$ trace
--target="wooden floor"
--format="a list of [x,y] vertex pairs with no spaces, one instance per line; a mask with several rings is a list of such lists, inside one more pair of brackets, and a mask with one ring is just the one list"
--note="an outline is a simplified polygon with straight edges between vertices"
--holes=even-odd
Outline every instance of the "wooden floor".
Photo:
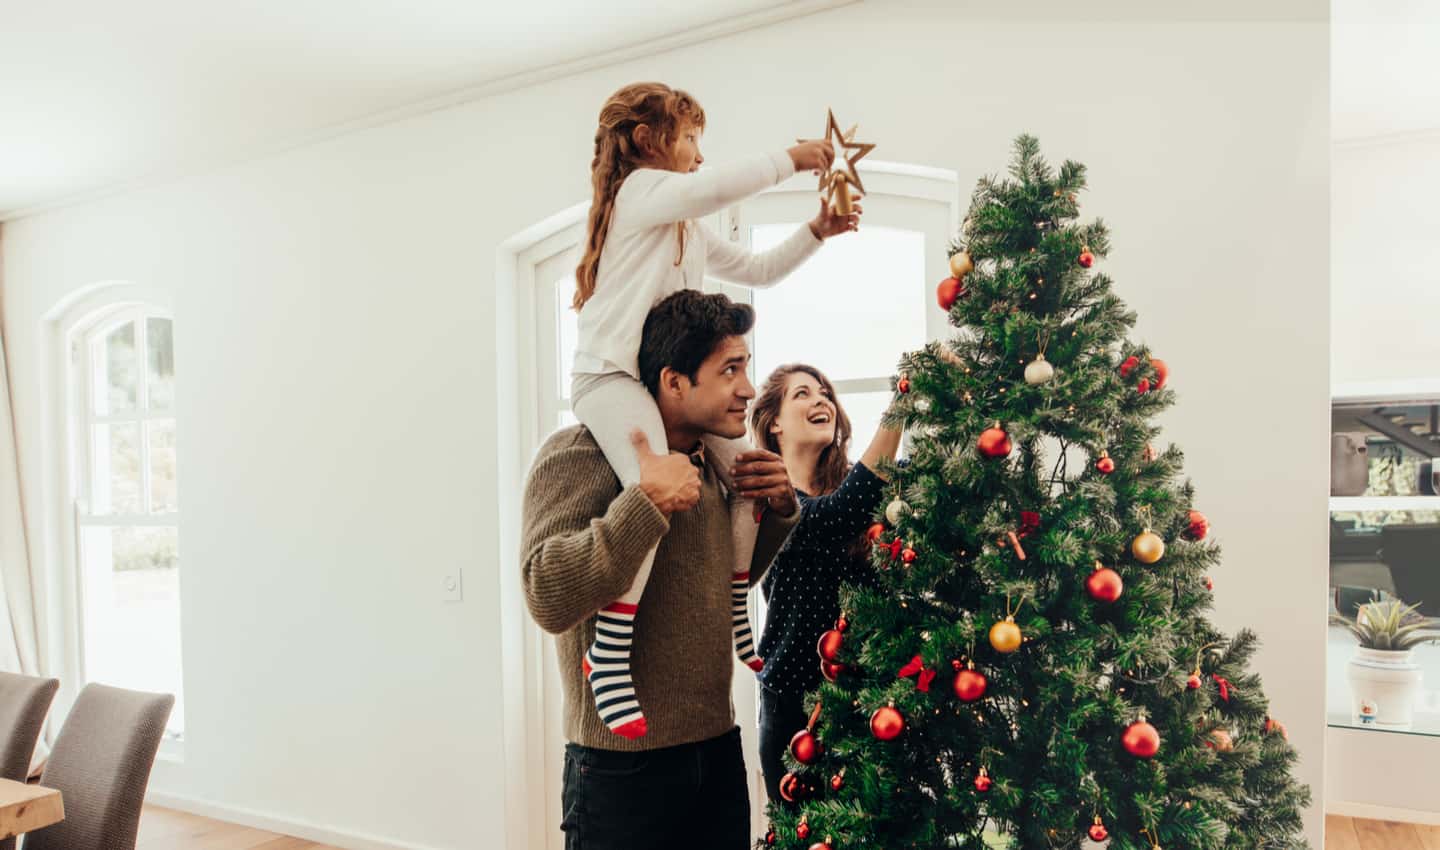
[[[265,831],[221,822],[182,812],[147,805],[142,818],[137,850],[340,850],[333,847]],[[1327,816],[1325,850],[1440,850],[1440,826],[1431,826]]]
[[1440,826],[1433,826],[1359,819],[1326,815],[1325,850],[1440,850]]
[[340,850],[331,846],[269,832],[208,819],[199,816],[147,805],[143,810],[136,850]]

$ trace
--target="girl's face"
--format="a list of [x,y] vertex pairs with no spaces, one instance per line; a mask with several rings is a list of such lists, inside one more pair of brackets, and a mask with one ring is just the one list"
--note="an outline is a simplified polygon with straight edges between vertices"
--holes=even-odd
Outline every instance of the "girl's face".
[[683,173],[695,172],[704,160],[699,149],[699,144],[702,132],[699,128],[693,125],[683,125],[681,129],[671,151],[671,170]]
[[812,375],[802,370],[788,376],[778,415],[770,431],[780,437],[781,446],[824,446],[834,443],[836,434],[837,406],[829,391]]

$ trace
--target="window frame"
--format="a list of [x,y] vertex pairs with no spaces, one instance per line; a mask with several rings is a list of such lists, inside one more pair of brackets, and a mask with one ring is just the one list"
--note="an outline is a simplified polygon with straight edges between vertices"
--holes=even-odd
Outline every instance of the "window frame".
[[[179,511],[147,515],[126,514],[89,517],[89,476],[93,461],[89,437],[94,395],[86,396],[94,378],[87,341],[105,339],[101,329],[113,330],[126,320],[152,316],[176,322],[169,292],[125,280],[99,281],[75,290],[43,315],[41,332],[43,351],[41,378],[45,390],[41,407],[44,433],[59,435],[45,446],[40,476],[43,510],[38,553],[42,564],[54,565],[44,570],[39,603],[45,656],[61,682],[52,710],[67,713],[86,682],[81,532],[85,526],[176,527],[180,534]],[[184,739],[167,731],[156,756],[160,761],[184,762]],[[138,377],[149,375],[142,330],[137,340]],[[113,421],[139,421],[141,392],[137,386],[137,410],[113,417]],[[178,456],[178,397],[165,415],[150,418],[176,420]],[[150,473],[148,462],[142,472],[147,486]],[[181,691],[184,677],[182,660]]]

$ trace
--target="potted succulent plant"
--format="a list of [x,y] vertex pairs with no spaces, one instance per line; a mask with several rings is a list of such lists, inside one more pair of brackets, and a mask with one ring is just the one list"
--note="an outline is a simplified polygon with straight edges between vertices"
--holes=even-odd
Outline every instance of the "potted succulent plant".
[[1333,614],[1330,621],[1346,626],[1360,643],[1346,670],[1351,690],[1352,721],[1388,729],[1405,730],[1411,728],[1414,706],[1421,686],[1422,668],[1413,661],[1413,649],[1420,644],[1440,640],[1440,635],[1427,630],[1429,621],[1415,612],[1418,605],[1406,606],[1400,599],[1374,599],[1359,606],[1354,620]]

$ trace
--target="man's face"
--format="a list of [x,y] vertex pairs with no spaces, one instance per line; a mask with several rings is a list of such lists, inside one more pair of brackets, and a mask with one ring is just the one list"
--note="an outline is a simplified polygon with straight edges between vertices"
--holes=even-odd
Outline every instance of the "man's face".
[[682,379],[685,388],[680,409],[688,425],[700,431],[733,439],[745,436],[747,406],[755,396],[755,390],[746,373],[750,355],[744,336],[726,337],[700,365],[694,383]]

